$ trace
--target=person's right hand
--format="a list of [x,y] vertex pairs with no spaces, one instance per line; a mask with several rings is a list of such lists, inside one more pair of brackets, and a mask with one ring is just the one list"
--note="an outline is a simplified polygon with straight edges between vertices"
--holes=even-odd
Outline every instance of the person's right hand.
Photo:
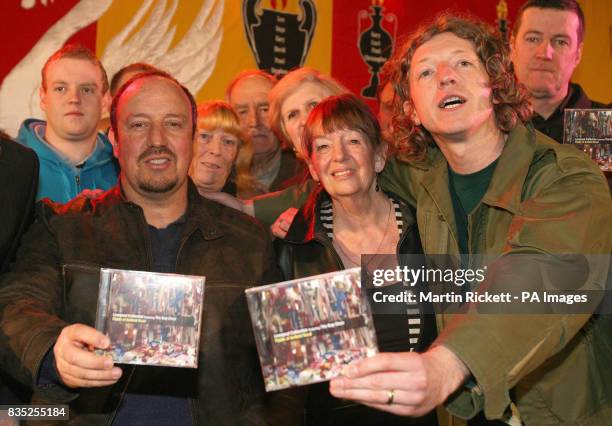
[[283,239],[286,235],[299,209],[291,207],[281,214],[270,228],[271,232],[275,237]]
[[113,367],[112,357],[99,355],[93,352],[96,349],[106,349],[110,344],[108,337],[91,327],[81,324],[74,324],[65,327],[62,331],[53,348],[57,370],[63,383],[70,388],[89,387],[100,387],[112,385],[121,377],[122,371],[119,367]]

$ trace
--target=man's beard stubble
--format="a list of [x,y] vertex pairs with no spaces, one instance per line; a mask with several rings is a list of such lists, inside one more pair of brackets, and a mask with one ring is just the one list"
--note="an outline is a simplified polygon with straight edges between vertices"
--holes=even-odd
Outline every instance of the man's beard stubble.
[[142,191],[152,193],[165,193],[170,191],[176,187],[178,183],[178,177],[175,176],[174,179],[162,179],[156,180],[152,178],[147,180],[139,180],[139,187]]
[[[160,194],[168,192],[175,188],[178,185],[179,181],[178,175],[175,173],[173,177],[159,176],[161,177],[151,176],[145,176],[139,175],[138,184],[141,191]],[[138,162],[141,163],[151,156],[164,154],[168,156],[176,163],[176,155],[171,150],[164,146],[160,147],[151,147],[141,154],[138,158]]]

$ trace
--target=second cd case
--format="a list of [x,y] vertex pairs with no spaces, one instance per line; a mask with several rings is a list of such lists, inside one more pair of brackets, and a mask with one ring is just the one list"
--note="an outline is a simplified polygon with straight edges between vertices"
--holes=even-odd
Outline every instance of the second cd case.
[[607,173],[612,172],[612,109],[565,109],[564,114],[564,144],[572,144],[587,154],[592,160],[598,164],[601,170]]
[[371,310],[363,295],[360,280],[360,267],[246,290],[247,300],[252,322],[266,390],[270,391],[329,380],[339,375],[343,368],[351,362],[371,356],[378,352]]
[[100,283],[96,324],[96,328],[110,337],[111,345],[107,351],[116,363],[193,368],[197,368],[204,290],[205,277],[102,268],[100,274]]

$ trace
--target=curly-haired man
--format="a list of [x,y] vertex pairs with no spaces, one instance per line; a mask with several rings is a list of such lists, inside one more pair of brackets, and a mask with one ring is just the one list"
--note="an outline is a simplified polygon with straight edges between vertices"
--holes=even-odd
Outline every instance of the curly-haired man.
[[[506,268],[489,275],[488,288],[503,291],[541,287],[531,269],[516,259],[545,254],[605,254],[611,251],[609,221],[612,207],[605,179],[595,165],[575,148],[560,145],[523,123],[531,114],[524,89],[514,79],[506,47],[484,24],[444,14],[409,38],[399,54],[396,86],[399,115],[395,117],[394,135],[400,161],[390,162],[380,178],[380,186],[412,201],[417,207],[417,220],[424,250],[428,254],[449,254],[471,266],[477,264],[480,255],[494,257]],[[532,309],[531,314],[478,314],[478,306],[461,315],[437,315],[439,336],[426,353],[383,353],[348,367],[347,376],[331,381],[331,394],[401,415],[418,416],[443,403],[456,417],[520,421],[524,424],[603,424],[612,412],[610,361],[610,316],[547,314]],[[601,273],[582,288],[596,289],[605,279],[605,261]]]

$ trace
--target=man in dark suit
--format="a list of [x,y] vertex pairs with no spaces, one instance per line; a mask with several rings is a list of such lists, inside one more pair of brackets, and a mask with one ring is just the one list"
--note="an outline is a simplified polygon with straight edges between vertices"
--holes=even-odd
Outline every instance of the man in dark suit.
[[[12,141],[8,135],[0,131],[0,182],[2,182],[0,192],[0,204],[2,208],[0,212],[0,274],[6,271],[10,263],[14,258],[21,236],[33,221],[34,204],[38,181],[38,172],[39,166],[36,154],[31,150]],[[5,404],[18,403],[27,399],[28,392],[24,387],[17,384],[0,370],[0,403]]]
[[13,258],[21,235],[33,220],[33,209],[38,180],[38,162],[35,152],[12,141],[8,135],[0,132],[0,181],[2,185],[0,192],[0,203],[3,207],[0,214],[0,273],[5,272]]

